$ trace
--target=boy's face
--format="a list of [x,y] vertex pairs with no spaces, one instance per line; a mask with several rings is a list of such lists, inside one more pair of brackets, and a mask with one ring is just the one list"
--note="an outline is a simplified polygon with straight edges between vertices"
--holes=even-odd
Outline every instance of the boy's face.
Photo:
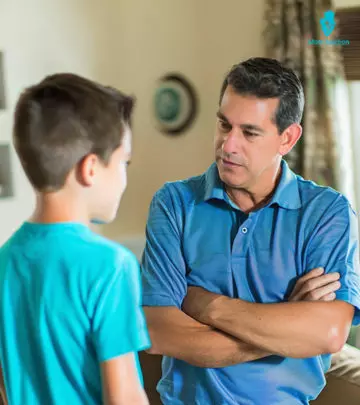
[[108,164],[103,166],[98,174],[96,190],[94,190],[96,203],[94,206],[93,215],[93,220],[106,223],[111,222],[116,216],[120,201],[127,185],[127,169],[131,156],[131,148],[132,150],[131,140],[132,136],[130,128],[127,125],[124,130],[124,134],[121,146],[114,151]]

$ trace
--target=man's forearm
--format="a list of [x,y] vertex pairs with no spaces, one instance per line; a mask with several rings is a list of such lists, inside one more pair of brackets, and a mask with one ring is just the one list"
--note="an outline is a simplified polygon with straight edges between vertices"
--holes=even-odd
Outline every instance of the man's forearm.
[[144,307],[152,343],[152,347],[148,352],[151,354],[160,354],[179,359],[198,367],[216,368],[229,366],[262,358],[271,354],[250,344],[243,342],[238,339],[216,330],[208,325],[204,325],[194,320],[175,307],[165,307],[161,308],[151,307]]
[[297,302],[273,304],[259,304],[226,297],[221,297],[213,303],[206,322],[210,325],[246,342],[267,351],[287,357],[310,357],[321,354],[339,351],[346,340],[354,310],[352,306],[346,303],[338,301],[330,302]]
[[[186,329],[179,331],[160,330],[161,336],[158,345],[153,346],[155,351],[157,346],[160,352],[152,352],[155,354],[160,354],[179,359],[198,367],[213,368],[225,367],[254,360],[270,355],[264,351],[221,332],[209,327],[207,328],[190,330]],[[157,341],[156,334],[152,334],[150,328],[150,335],[153,341]]]

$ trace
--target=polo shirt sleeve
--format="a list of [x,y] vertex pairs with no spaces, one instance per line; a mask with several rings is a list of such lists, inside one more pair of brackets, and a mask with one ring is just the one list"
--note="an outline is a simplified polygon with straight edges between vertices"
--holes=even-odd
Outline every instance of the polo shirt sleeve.
[[142,260],[143,306],[175,306],[180,308],[187,291],[186,276],[186,267],[181,248],[181,233],[176,216],[180,210],[180,205],[173,194],[170,193],[167,184],[156,193],[151,203],[149,213],[146,229],[146,244]]
[[341,287],[336,293],[336,299],[347,302],[355,307],[355,314],[353,322],[356,325],[360,324],[360,285],[358,225],[357,216],[344,196],[339,195],[331,206],[326,209],[315,229],[305,251],[305,270],[309,271],[314,268],[319,267],[323,267],[326,273],[339,272]]
[[112,270],[105,269],[94,286],[93,290],[94,296],[96,293],[96,303],[92,320],[92,339],[100,362],[122,355],[132,352],[137,352],[151,347],[145,319],[141,304],[141,291],[139,266],[135,257],[129,253],[121,261],[116,269]]

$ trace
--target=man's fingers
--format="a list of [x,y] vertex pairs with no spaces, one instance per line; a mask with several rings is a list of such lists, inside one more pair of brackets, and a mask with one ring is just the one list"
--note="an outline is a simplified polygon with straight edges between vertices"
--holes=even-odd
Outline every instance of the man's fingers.
[[299,281],[306,282],[307,280],[321,276],[324,272],[324,268],[320,267],[319,267],[310,271],[299,279]]
[[[341,286],[339,282],[340,274],[336,272],[336,273],[323,274],[323,268],[316,268],[305,275],[298,280],[289,298],[289,301],[295,301],[306,300],[311,301],[324,300],[324,297],[338,290]],[[334,299],[332,295],[326,299]]]
[[335,293],[331,293],[327,295],[326,295],[320,299],[322,300],[320,301],[334,301],[336,297],[336,294]]
[[324,299],[322,298],[329,295],[330,294],[335,293],[341,286],[340,282],[339,281],[335,281],[323,286],[312,290],[308,293],[305,295],[304,300],[311,301],[316,301]]
[[313,278],[309,280],[304,283],[304,288],[309,290],[310,291],[322,287],[339,280],[341,274],[337,273],[328,273],[330,274],[325,274],[316,278]]
[[341,274],[337,273],[330,273],[318,277],[307,280],[302,286],[301,291],[304,295],[310,292],[318,289],[339,280]]
[[320,277],[324,272],[324,268],[320,267],[314,269],[310,271],[305,275],[300,278],[296,283],[294,288],[291,294],[289,299],[292,300],[297,300],[300,291],[305,283],[311,279]]
[[296,283],[291,295],[293,297],[297,295],[297,294],[305,283],[309,280],[321,276],[324,272],[324,268],[320,267],[312,270],[305,275],[300,278]]

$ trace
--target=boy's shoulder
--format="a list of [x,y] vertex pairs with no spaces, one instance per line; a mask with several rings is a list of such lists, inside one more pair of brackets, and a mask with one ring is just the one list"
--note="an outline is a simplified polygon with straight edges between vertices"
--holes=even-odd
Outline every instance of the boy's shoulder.
[[66,241],[66,249],[64,253],[71,262],[73,268],[82,273],[85,271],[88,275],[101,278],[105,277],[113,277],[115,273],[131,271],[136,271],[139,265],[136,256],[128,249],[124,246],[106,237],[88,229],[88,231],[73,235],[70,239]]
[[116,267],[126,264],[127,265],[137,265],[138,262],[136,256],[127,248],[119,243],[109,239],[104,236],[95,233],[91,231],[89,235],[88,239],[83,239],[81,243],[79,243],[79,250],[86,250],[89,255],[90,260],[98,259]]
[[[122,245],[103,236],[92,232],[90,232],[87,239],[83,239],[78,245],[77,254],[78,254],[77,269],[77,275],[80,281],[80,284],[87,292],[90,302],[95,303],[100,296],[112,296],[116,297],[125,290],[135,296],[139,296],[140,292],[140,266],[136,257],[131,251]],[[91,304],[89,306],[91,312]]]
[[73,273],[86,271],[92,273],[96,273],[99,275],[117,270],[133,268],[138,266],[138,262],[135,255],[128,249],[122,245],[94,232],[90,229],[84,226],[65,226],[54,231],[47,229],[43,232],[37,228],[32,234],[33,227],[24,225],[16,231],[0,248],[0,258],[6,259],[17,256],[26,256],[27,260],[33,260],[37,261],[39,257],[55,259],[71,269]]

